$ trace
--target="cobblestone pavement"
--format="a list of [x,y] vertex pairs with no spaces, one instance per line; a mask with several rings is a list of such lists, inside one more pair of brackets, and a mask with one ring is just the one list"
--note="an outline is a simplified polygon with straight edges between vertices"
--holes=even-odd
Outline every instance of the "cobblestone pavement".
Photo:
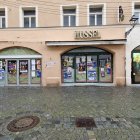
[[[0,140],[96,140],[116,140],[140,140],[140,87],[94,87],[89,86],[85,87],[62,87],[54,88],[32,87],[1,87],[0,90]],[[21,132],[11,132],[7,130],[7,125],[13,120],[20,117],[28,115],[34,115],[40,117],[40,123],[35,127],[31,129]],[[81,117],[87,117],[94,118],[95,124],[97,126],[91,127],[77,127],[76,122],[77,118]]]

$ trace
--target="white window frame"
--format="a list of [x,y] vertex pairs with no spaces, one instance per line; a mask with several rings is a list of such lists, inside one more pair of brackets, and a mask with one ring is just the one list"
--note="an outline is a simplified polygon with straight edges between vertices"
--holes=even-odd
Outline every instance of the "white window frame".
[[[94,6],[92,7],[96,6],[94,7],[98,6],[101,6],[102,8],[102,25],[106,25],[106,3],[96,3],[92,4],[87,4],[87,25],[90,26],[90,7]],[[95,26],[99,26],[97,25],[96,24],[97,24],[97,20],[96,19],[96,23]],[[101,12],[97,13],[98,14]],[[95,15],[96,15],[96,14],[95,13]]]
[[[1,16],[0,15],[0,20],[4,17],[5,19],[5,28],[9,27],[8,26],[8,8],[6,7],[0,7],[0,9],[4,9],[5,13],[5,16]],[[2,21],[0,27],[1,29],[2,27]]]
[[[36,23],[35,29],[37,27],[39,27],[38,22],[38,6],[20,6],[19,11],[20,27],[24,27],[24,17],[27,17],[25,16],[24,16],[24,12],[23,11],[27,9],[30,9],[34,8],[35,10],[35,17],[34,15]],[[26,16],[29,17],[34,17],[32,16]],[[30,26],[29,28],[31,28]]]
[[140,25],[140,8],[139,10],[135,10],[135,5],[140,5],[140,1],[133,1],[132,4],[132,16],[133,16],[135,12],[139,12],[139,17],[138,22]]
[[[73,4],[69,5],[61,5],[60,8],[60,24],[63,28],[64,27],[63,22],[64,24],[63,17],[64,13],[63,15],[63,9],[68,8],[75,8],[76,10],[76,14],[68,14],[71,15],[75,15],[76,17],[76,26],[79,26],[79,9],[78,4]],[[74,27],[72,26],[67,26],[70,27]]]

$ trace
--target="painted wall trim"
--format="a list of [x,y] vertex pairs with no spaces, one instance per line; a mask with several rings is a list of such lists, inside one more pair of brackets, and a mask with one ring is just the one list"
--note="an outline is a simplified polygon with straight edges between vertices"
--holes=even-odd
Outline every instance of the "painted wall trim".
[[66,46],[70,46],[81,45],[102,45],[107,44],[111,45],[112,44],[117,44],[115,45],[120,44],[126,44],[126,40],[125,39],[123,40],[102,40],[96,41],[98,40],[94,41],[66,41],[68,42],[62,41],[57,41],[59,42],[55,41],[57,42],[51,41],[53,42],[49,41],[51,42],[46,42],[46,45],[49,46],[64,46],[62,45]]

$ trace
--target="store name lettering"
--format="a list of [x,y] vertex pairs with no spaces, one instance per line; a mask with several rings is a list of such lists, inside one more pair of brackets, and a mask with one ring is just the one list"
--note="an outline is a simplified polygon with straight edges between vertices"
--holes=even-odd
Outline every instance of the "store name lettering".
[[99,32],[96,30],[94,31],[75,31],[75,39],[91,39],[100,38],[101,37]]

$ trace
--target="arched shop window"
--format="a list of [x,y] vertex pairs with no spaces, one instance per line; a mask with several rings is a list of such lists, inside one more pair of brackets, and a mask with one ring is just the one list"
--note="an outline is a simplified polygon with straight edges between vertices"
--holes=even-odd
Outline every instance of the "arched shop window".
[[112,65],[113,59],[112,54],[104,50],[92,47],[84,47],[80,48],[74,49],[65,53],[61,56],[62,68],[62,82],[65,83],[112,83],[113,81],[113,63]]
[[37,52],[28,48],[21,47],[15,46],[16,47],[12,47],[4,49],[0,51],[0,85],[24,85],[41,84],[41,80],[42,66],[41,61],[42,55]]
[[135,84],[140,84],[140,46],[139,46],[133,50],[132,53],[132,74],[131,72],[132,79],[132,83]]

